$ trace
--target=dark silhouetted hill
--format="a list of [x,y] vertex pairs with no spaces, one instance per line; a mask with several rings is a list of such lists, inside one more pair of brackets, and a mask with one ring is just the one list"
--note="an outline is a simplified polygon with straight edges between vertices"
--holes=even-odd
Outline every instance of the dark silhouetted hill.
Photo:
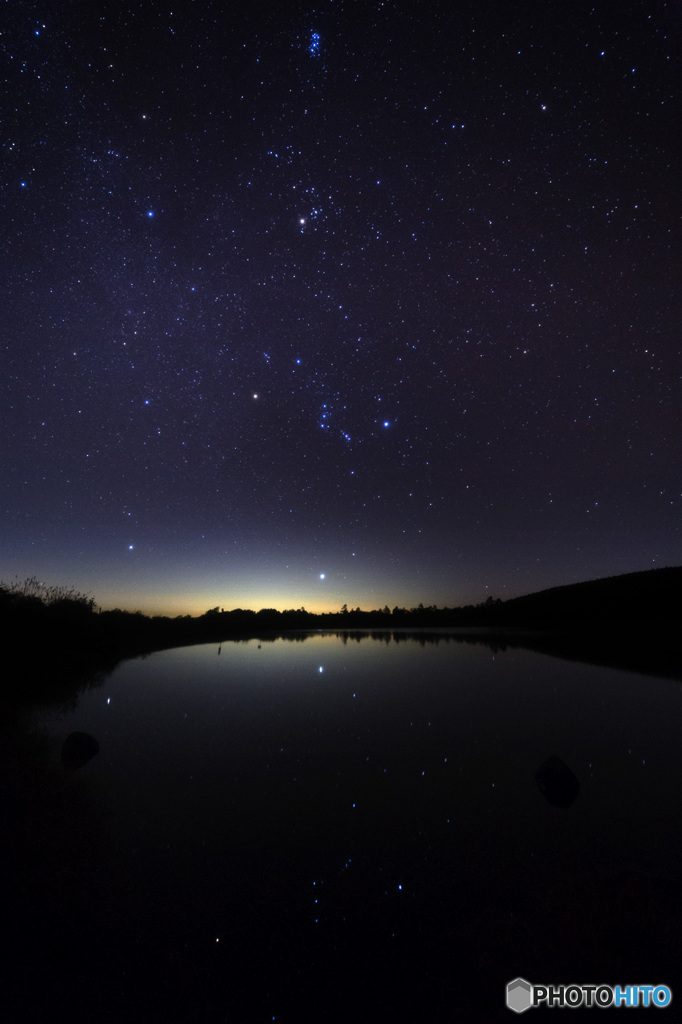
[[276,609],[232,610],[211,609],[201,616],[151,617],[118,609],[97,613],[92,598],[57,587],[47,587],[33,579],[22,585],[0,586],[0,622],[4,634],[2,694],[24,701],[30,693],[34,699],[68,697],[80,679],[90,678],[94,672],[111,670],[120,660],[167,648],[239,638],[293,635],[293,631],[332,630],[385,630],[394,631],[448,629],[481,634],[497,634],[496,644],[524,646],[565,657],[681,678],[676,636],[682,589],[682,567],[652,570],[558,587],[503,602],[490,597],[485,603],[456,608],[425,607],[366,610],[342,608],[339,612],[313,614],[302,608],[280,612]]
[[680,619],[680,600],[682,593],[682,567],[657,569],[600,579],[553,588],[504,602],[491,610],[490,620],[503,625],[539,629],[577,626],[599,628],[623,626],[627,624],[676,625]]

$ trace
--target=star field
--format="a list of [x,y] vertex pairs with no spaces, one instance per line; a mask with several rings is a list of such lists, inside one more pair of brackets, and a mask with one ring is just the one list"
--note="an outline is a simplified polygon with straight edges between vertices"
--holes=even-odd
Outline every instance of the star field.
[[277,3],[238,12],[211,1],[163,6],[138,3],[7,7],[0,38],[3,65],[0,266],[3,284],[2,576],[38,575],[92,592],[100,603],[156,611],[201,611],[210,606],[328,607],[466,603],[584,579],[680,562],[680,369],[679,16],[671,3],[573,4]]

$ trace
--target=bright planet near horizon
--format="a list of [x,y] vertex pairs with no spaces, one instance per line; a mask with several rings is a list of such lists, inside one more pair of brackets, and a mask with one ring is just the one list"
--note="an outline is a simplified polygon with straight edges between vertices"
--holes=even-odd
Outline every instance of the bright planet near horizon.
[[496,2],[302,6],[266,3],[247,9],[183,0],[165,9],[136,1],[121,7],[97,0],[89,5],[6,5],[1,38],[5,56],[0,264],[3,283],[0,580],[31,577],[91,594],[98,606],[174,615],[223,609],[458,606],[584,580],[681,563],[679,197],[678,23],[669,4],[556,5],[552,8]]

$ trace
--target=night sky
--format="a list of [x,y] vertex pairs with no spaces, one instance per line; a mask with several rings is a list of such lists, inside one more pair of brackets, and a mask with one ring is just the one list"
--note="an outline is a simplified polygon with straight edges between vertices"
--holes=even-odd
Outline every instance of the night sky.
[[91,593],[100,605],[174,614],[224,607],[331,609],[426,604],[455,606],[586,579],[682,563],[680,453],[680,113],[678,95],[681,13],[673,2],[396,2],[257,3],[68,1],[62,3],[4,2],[1,15],[0,246],[2,385],[2,502],[0,577],[33,576]]

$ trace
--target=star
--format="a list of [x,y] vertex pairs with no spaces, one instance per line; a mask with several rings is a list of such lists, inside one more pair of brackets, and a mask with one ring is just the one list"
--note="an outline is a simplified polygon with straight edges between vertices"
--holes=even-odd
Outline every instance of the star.
[[[125,18],[61,18],[54,23],[67,46],[44,47],[54,31],[7,3],[11,113],[5,121],[5,173],[14,201],[0,206],[0,262],[10,424],[0,476],[13,504],[3,539],[4,572],[21,574],[40,557],[69,580],[75,538],[94,579],[122,582],[115,595],[178,587],[190,562],[197,596],[212,588],[206,607],[228,602],[300,608],[310,593],[328,610],[349,565],[339,604],[475,603],[486,598],[483,577],[503,596],[679,560],[674,434],[682,394],[674,369],[680,298],[675,290],[667,196],[676,194],[674,105],[670,99],[671,35],[655,12],[645,16],[633,0],[601,6],[599,18],[581,22],[573,4],[560,5],[551,27],[523,7],[510,34],[475,5],[463,36],[453,5],[438,5],[426,20],[413,0],[395,4],[324,6],[324,24],[310,11],[303,21],[266,0],[257,27],[213,3],[201,18],[186,0],[159,22],[151,4],[129,0]],[[120,509],[135,500],[135,549],[119,539]],[[314,569],[323,552],[335,569],[331,585]],[[145,566],[151,549],[164,552],[164,574]],[[197,514],[205,537],[197,550]]]

